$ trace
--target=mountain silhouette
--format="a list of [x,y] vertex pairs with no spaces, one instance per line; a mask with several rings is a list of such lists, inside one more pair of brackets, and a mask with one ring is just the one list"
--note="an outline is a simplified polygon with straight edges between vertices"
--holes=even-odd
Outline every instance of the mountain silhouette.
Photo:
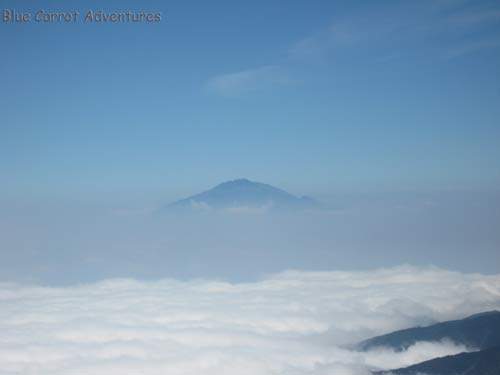
[[297,197],[283,190],[264,183],[254,182],[244,178],[225,182],[220,184],[209,190],[180,200],[172,203],[163,208],[161,212],[178,211],[206,211],[211,210],[261,212],[270,210],[275,211],[305,210],[306,209],[318,208],[319,204],[311,198],[307,197]]

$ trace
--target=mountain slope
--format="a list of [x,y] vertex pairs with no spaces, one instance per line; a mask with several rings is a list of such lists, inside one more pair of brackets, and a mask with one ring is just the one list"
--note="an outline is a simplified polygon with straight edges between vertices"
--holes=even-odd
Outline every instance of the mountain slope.
[[387,371],[375,372],[376,375],[415,375],[419,374],[434,375],[496,375],[500,374],[500,346],[476,352],[464,353],[435,359],[427,361],[411,366],[404,368]]
[[357,348],[360,350],[368,350],[375,347],[383,346],[392,348],[398,351],[404,350],[419,341],[439,341],[446,338],[458,343],[463,344],[471,348],[486,349],[491,347],[500,346],[500,312],[496,311],[473,315],[467,318],[459,320],[443,322],[426,327],[419,327],[402,330],[369,339],[358,344]]
[[219,210],[256,210],[260,209],[287,210],[293,210],[317,207],[318,205],[313,199],[306,197],[297,197],[285,191],[266,184],[255,182],[245,179],[239,179],[222,183],[209,190],[175,202],[166,207],[161,211],[173,211],[178,210],[185,211],[208,210],[212,209]]

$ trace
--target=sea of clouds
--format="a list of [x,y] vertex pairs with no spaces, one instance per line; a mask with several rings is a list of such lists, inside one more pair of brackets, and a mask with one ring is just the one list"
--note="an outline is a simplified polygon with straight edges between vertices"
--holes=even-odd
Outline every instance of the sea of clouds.
[[395,352],[387,348],[377,348],[367,352],[358,352],[350,345],[360,340],[406,327],[463,317],[479,312],[500,308],[500,275],[463,274],[432,267],[421,268],[403,266],[394,268],[359,272],[320,272],[286,271],[255,282],[234,284],[215,280],[178,280],[140,281],[129,279],[112,279],[96,283],[63,287],[46,287],[7,283],[0,284],[0,366],[2,375],[21,374],[110,375],[115,374],[168,375],[265,375],[325,375],[368,374],[370,369],[387,369],[405,366],[435,357],[471,350],[452,342],[420,342],[402,352]]

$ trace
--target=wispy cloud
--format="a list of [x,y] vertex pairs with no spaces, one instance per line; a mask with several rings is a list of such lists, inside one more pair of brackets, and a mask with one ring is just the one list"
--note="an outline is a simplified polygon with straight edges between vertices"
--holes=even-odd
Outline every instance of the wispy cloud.
[[340,345],[396,329],[420,324],[434,320],[446,320],[500,307],[500,276],[457,273],[435,268],[416,268],[407,266],[364,272],[313,272],[291,271],[275,275],[256,282],[240,284],[206,280],[190,281],[166,280],[143,282],[127,279],[114,279],[93,284],[56,288],[0,283],[0,360],[3,374],[75,375],[80,374],[104,375],[138,373],[145,375],[280,374],[295,375],[346,374],[369,375],[368,369],[404,366],[439,355],[446,355],[464,351],[465,347],[449,342],[418,343],[401,353],[379,348],[365,353],[344,349]]
[[290,47],[288,52],[289,58],[293,61],[313,61],[322,60],[330,57],[334,57],[336,53],[344,53],[350,48],[354,47],[358,48],[378,42],[385,42],[389,36],[402,26],[398,17],[391,17],[386,14],[376,15],[369,13],[359,14],[334,20],[330,26],[314,34],[299,40]]
[[481,40],[479,41],[471,42],[466,44],[462,44],[454,48],[451,47],[445,52],[444,57],[450,59],[461,57],[461,56],[481,51],[482,50],[494,48],[500,48],[500,40]]
[[290,84],[291,80],[284,68],[276,65],[267,65],[269,66],[264,66],[231,73],[218,75],[212,78],[207,82],[206,87],[209,91],[222,95],[231,96],[238,95],[242,93],[281,85]]
[[473,27],[478,25],[481,26],[493,23],[500,21],[500,9],[473,11],[468,12],[464,11],[453,14],[449,16],[447,21],[451,24],[457,26],[469,27]]
[[[457,44],[470,52],[481,49],[498,47],[498,43],[491,43],[492,35],[498,40],[498,30],[477,34],[480,30],[496,24],[500,21],[500,7],[482,9],[467,1],[423,1],[413,3],[405,2],[398,5],[385,8],[368,8],[364,11],[335,18],[329,27],[298,41],[289,48],[289,56],[294,61],[314,61],[334,58],[353,53],[369,56],[374,60],[379,60],[381,56],[393,56],[396,50],[398,56],[402,57],[406,55],[430,53],[431,56],[443,56],[438,51],[448,51],[452,53],[457,49]],[[471,44],[480,48],[470,48]]]
[[499,44],[490,41],[500,37],[498,29],[484,30],[498,24],[500,20],[500,6],[482,6],[468,0],[423,0],[416,2],[403,2],[384,7],[369,5],[352,13],[334,17],[330,25],[291,44],[287,52],[287,58],[276,63],[240,71],[215,76],[207,82],[206,87],[210,92],[222,95],[233,96],[252,91],[289,84],[297,79],[288,72],[295,71],[292,67],[321,63],[331,64],[343,60],[351,64],[361,61],[379,62],[397,59],[411,59],[413,65],[415,56],[426,59],[448,59],[490,48],[497,48]]

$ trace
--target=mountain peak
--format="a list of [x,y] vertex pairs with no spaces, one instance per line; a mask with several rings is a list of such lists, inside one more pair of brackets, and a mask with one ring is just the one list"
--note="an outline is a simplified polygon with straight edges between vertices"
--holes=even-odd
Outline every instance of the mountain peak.
[[258,182],[252,181],[246,178],[239,178],[221,183],[209,190],[180,200],[172,203],[166,207],[167,210],[178,209],[186,211],[215,210],[259,212],[271,210],[297,210],[317,207],[318,205],[312,198],[295,196],[283,190],[270,185]]
[[233,184],[249,184],[253,183],[253,182],[246,178],[240,178],[232,180],[231,180],[224,183]]
[[257,183],[245,178],[240,178],[236,179],[223,182],[216,186],[216,188],[220,186],[232,186],[230,185],[239,186],[243,186],[248,185],[257,184]]

